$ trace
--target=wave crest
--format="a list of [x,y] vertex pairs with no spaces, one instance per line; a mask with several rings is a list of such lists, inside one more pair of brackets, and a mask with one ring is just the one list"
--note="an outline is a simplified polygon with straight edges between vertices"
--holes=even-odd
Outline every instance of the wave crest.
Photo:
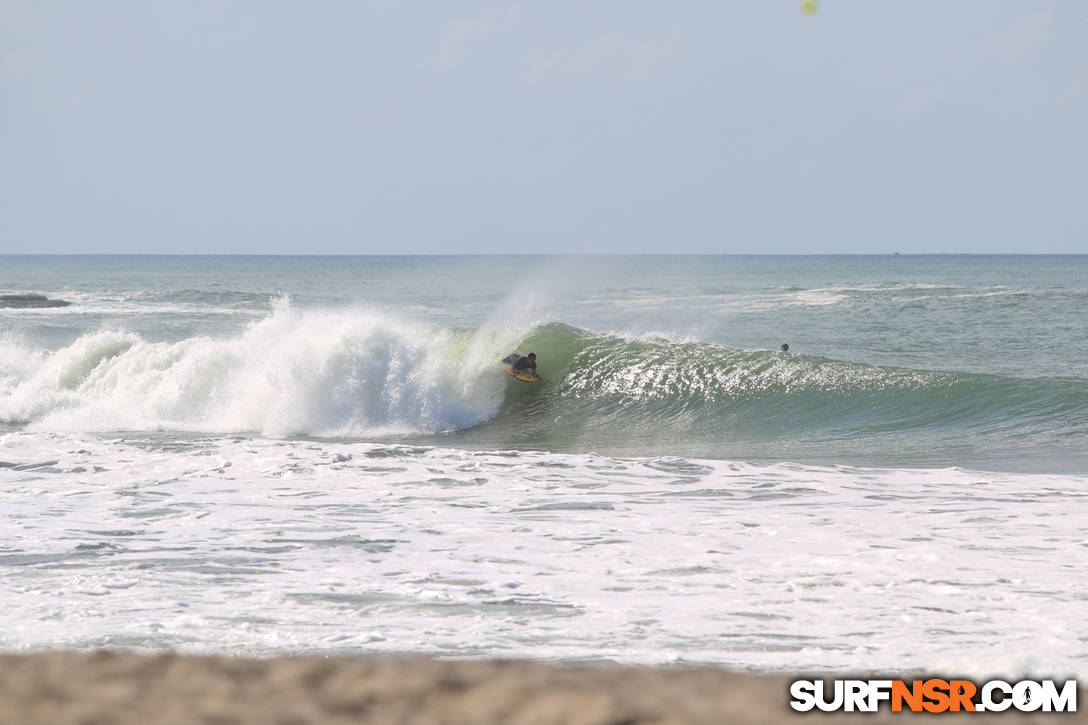
[[[793,459],[929,457],[932,450],[954,453],[1042,449],[1080,450],[1088,424],[1088,384],[1077,379],[1009,377],[876,366],[791,353],[745,350],[651,335],[634,338],[584,330],[560,322],[487,325],[477,330],[445,329],[368,310],[295,310],[285,301],[234,339],[191,338],[172,343],[152,343],[131,332],[100,331],[51,353],[9,345],[0,357],[0,419],[36,430],[116,431],[169,429],[214,433],[254,432],[274,436],[348,436],[456,434],[455,445],[624,453]],[[517,383],[504,376],[497,361],[513,350],[537,353],[543,384]]]
[[190,338],[176,343],[151,343],[130,332],[103,331],[81,337],[72,345],[24,364],[0,377],[8,389],[0,406],[0,419],[27,424],[32,429],[79,430],[140,430],[161,428],[215,432],[253,431],[278,436],[297,434],[347,435],[389,431],[429,432],[470,427],[494,414],[501,402],[502,382],[483,375],[483,357],[468,335],[401,320],[389,315],[364,311],[299,311],[280,301],[272,314],[254,323],[237,339]]

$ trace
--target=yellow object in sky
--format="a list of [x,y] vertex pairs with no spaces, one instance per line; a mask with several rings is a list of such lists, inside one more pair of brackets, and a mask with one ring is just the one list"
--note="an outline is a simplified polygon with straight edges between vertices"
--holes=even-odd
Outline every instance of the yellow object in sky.
[[817,0],[801,0],[799,7],[802,12],[807,14],[815,12],[818,8],[818,4]]

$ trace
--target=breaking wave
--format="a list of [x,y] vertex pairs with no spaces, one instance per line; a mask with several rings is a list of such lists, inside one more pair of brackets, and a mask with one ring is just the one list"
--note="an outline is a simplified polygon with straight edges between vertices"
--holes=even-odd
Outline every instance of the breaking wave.
[[[0,420],[33,430],[176,430],[292,436],[455,435],[451,443],[482,446],[681,453],[714,457],[741,455],[784,457],[800,451],[807,457],[866,451],[886,457],[956,444],[958,453],[1000,449],[1019,440],[1037,445],[1082,445],[1088,432],[1088,383],[1078,379],[1012,377],[887,367],[778,352],[740,350],[713,344],[651,336],[635,338],[590,331],[555,322],[478,329],[446,329],[367,310],[296,310],[285,301],[234,339],[195,337],[172,343],[150,342],[131,332],[106,330],[86,335],[58,351],[31,350],[9,340],[0,362]],[[514,349],[539,353],[543,384],[521,384],[503,376],[497,360]]]

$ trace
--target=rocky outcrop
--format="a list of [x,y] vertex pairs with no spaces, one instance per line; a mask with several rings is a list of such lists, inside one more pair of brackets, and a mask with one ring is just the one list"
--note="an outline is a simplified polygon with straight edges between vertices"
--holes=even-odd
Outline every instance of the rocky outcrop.
[[69,306],[72,303],[62,300],[48,299],[46,296],[38,294],[15,294],[11,295],[0,295],[0,308],[48,308]]

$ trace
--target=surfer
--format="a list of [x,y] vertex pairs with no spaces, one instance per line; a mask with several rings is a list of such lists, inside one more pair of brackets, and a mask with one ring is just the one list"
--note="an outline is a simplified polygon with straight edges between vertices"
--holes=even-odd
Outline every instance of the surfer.
[[535,353],[531,353],[527,356],[522,356],[517,353],[512,353],[503,359],[504,367],[506,373],[517,380],[529,383],[542,381],[541,377],[536,373],[536,357]]
[[783,352],[788,352],[790,346],[786,343],[782,343],[780,346],[780,351]]
[[516,353],[512,354],[502,361],[506,363],[510,363],[514,371],[529,370],[536,372],[536,354],[531,352],[526,356],[521,356]]

